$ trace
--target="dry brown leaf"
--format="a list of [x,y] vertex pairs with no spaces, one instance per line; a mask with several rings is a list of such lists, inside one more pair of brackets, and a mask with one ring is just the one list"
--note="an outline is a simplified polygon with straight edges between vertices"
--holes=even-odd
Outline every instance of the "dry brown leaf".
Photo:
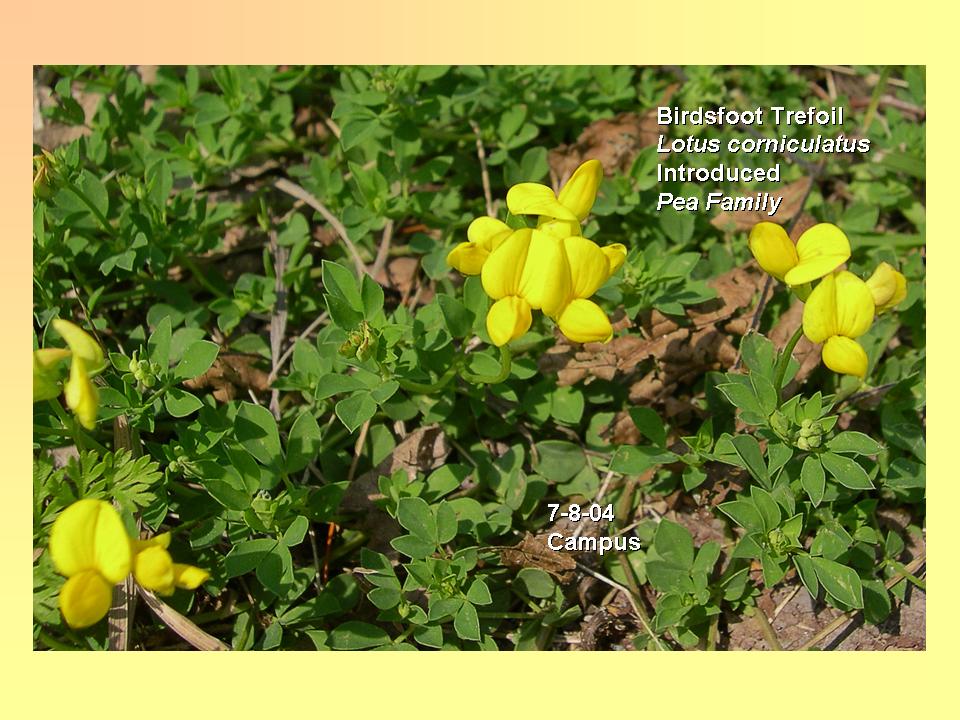
[[416,257],[395,257],[388,261],[385,268],[380,271],[375,278],[381,285],[396,290],[404,299],[412,293],[418,279],[419,261]]
[[[612,118],[603,118],[595,121],[586,127],[572,145],[562,145],[550,151],[548,159],[552,174],[558,185],[562,185],[579,165],[590,158],[601,162],[607,175],[628,172],[640,150],[645,147],[656,145],[662,130],[657,123],[655,107],[642,113],[623,112]],[[660,101],[660,105],[667,104],[679,85],[674,83],[666,88]]]
[[517,570],[525,568],[538,568],[552,575],[562,584],[570,583],[575,577],[576,562],[570,555],[563,552],[551,550],[547,543],[548,534],[533,535],[528,532],[518,544],[512,547],[500,548],[500,558],[503,565]]
[[711,219],[711,224],[722,230],[736,232],[749,230],[757,223],[763,221],[775,222],[781,224],[786,223],[800,211],[812,183],[812,178],[806,176],[791,183],[768,189],[763,192],[769,192],[774,196],[783,198],[781,203],[774,215],[768,215],[765,210],[747,211],[723,211]]
[[751,263],[733,269],[709,281],[709,285],[716,290],[718,298],[687,308],[687,317],[690,324],[682,326],[655,310],[643,314],[639,320],[645,335],[622,335],[605,344],[594,343],[578,346],[562,340],[540,357],[539,367],[542,373],[558,372],[558,385],[571,385],[588,378],[612,380],[619,374],[631,374],[645,359],[652,358],[657,361],[658,371],[643,378],[631,391],[631,398],[636,400],[662,398],[681,382],[689,381],[697,374],[708,370],[729,368],[736,361],[736,351],[730,340],[727,328],[719,330],[717,326],[751,305],[754,297],[763,282],[763,275]]
[[381,475],[388,476],[401,469],[405,471],[411,480],[420,472],[428,472],[442,465],[450,451],[450,445],[443,430],[437,425],[429,425],[415,430],[408,434],[377,467],[356,478],[347,489],[341,502],[341,509],[353,512],[361,512],[369,510],[376,499],[382,499],[378,486],[378,480]]
[[208,371],[198,377],[184,382],[185,387],[192,390],[212,389],[214,397],[220,402],[228,402],[251,389],[256,393],[268,391],[270,386],[268,373],[254,366],[258,359],[254,356],[236,353],[221,353]]

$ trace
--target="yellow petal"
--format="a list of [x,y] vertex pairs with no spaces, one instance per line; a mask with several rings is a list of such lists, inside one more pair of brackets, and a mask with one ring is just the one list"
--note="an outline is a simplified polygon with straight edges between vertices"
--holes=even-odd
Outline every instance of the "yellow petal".
[[600,248],[607,257],[609,265],[609,275],[612,276],[623,264],[627,255],[627,249],[623,244],[616,243]]
[[94,570],[88,570],[69,578],[60,590],[59,597],[59,605],[64,618],[70,627],[80,629],[94,625],[106,615],[111,605],[112,595],[112,585]]
[[146,539],[131,539],[131,550],[134,555],[148,548],[157,546],[166,549],[168,548],[171,540],[171,535],[168,531],[164,533],[158,534]]
[[56,367],[59,361],[71,355],[69,350],[58,348],[46,348],[33,351],[33,402],[56,398],[60,393],[60,389]]
[[117,583],[124,579],[130,571],[131,561],[130,541],[119,514],[109,503],[101,500],[83,499],[72,504],[57,516],[52,529],[49,544],[52,561],[60,573],[70,577],[89,570],[97,570],[109,583]]
[[574,213],[578,220],[582,221],[587,217],[595,201],[598,189],[603,177],[603,167],[598,160],[592,159],[581,164],[561,190],[557,198],[559,203]]
[[70,375],[68,380],[64,387],[64,392],[67,405],[76,415],[81,424],[88,429],[93,429],[96,424],[98,401],[98,391],[88,376],[86,363],[80,356],[75,354],[72,359]]
[[555,237],[564,238],[574,235],[582,235],[582,230],[579,221],[559,220],[553,219],[546,216],[541,216],[538,222],[537,228]]
[[877,313],[885,312],[898,304],[907,296],[907,282],[905,277],[898,271],[886,262],[881,262],[866,283],[872,294]]
[[833,275],[829,273],[811,292],[804,306],[802,320],[805,335],[813,343],[822,343],[828,338],[838,334],[837,299],[836,281]]
[[573,300],[562,312],[558,319],[558,324],[562,333],[573,342],[606,342],[611,339],[613,332],[610,322],[603,310],[592,301],[580,298]]
[[521,337],[530,327],[532,320],[531,306],[522,298],[515,296],[509,296],[500,299],[491,306],[486,319],[486,327],[493,343],[499,347],[514,339]]
[[605,252],[593,241],[577,236],[564,239],[564,247],[569,260],[571,277],[573,282],[571,300],[575,298],[590,298],[606,281],[610,275],[610,260]]
[[90,368],[95,368],[102,364],[104,359],[102,351],[96,340],[79,327],[71,322],[59,318],[52,321],[53,327],[63,338],[67,343],[74,355],[83,359]]
[[520,282],[531,241],[533,231],[529,229],[520,229],[512,233],[484,263],[481,274],[482,284],[487,295],[496,300],[509,296],[519,294]]
[[473,242],[463,242],[454,247],[448,255],[446,260],[449,265],[465,275],[479,275],[490,253],[489,250]]
[[779,280],[784,280],[784,276],[798,264],[797,250],[784,229],[780,225],[770,222],[759,222],[752,229],[748,239],[750,249],[754,257],[763,270]]
[[146,548],[136,554],[133,563],[133,571],[135,579],[144,588],[155,591],[163,595],[171,594],[174,589],[175,576],[172,558],[166,549],[158,545],[154,545]]
[[176,587],[193,590],[210,578],[209,572],[200,568],[186,564],[174,563],[173,567],[174,573],[174,582]]
[[34,362],[39,365],[45,370],[53,369],[60,361],[70,357],[72,351],[62,348],[42,348],[34,351]]
[[524,298],[533,309],[542,309],[545,314],[552,315],[559,311],[571,298],[571,269],[564,247],[565,241],[538,230],[533,230],[529,247],[521,276],[518,295]]
[[803,233],[797,242],[796,251],[799,259],[796,267],[786,273],[784,280],[791,286],[806,283],[823,277],[832,272],[849,259],[851,252],[849,241],[841,229],[831,223],[819,223]]
[[562,205],[549,187],[536,183],[520,183],[510,188],[507,194],[507,203],[509,211],[515,215],[541,215],[561,220],[576,221],[577,217],[573,212]]
[[489,251],[494,250],[513,230],[501,220],[485,216],[474,219],[468,227],[467,232],[468,240]]
[[843,336],[835,336],[828,339],[823,347],[822,358],[826,366],[837,373],[851,375],[861,378],[865,377],[867,371],[868,359],[865,351],[857,341]]
[[850,272],[844,271],[836,274],[837,330],[837,334],[852,338],[856,338],[864,334],[870,327],[874,319],[875,307],[873,303],[873,297],[865,282]]

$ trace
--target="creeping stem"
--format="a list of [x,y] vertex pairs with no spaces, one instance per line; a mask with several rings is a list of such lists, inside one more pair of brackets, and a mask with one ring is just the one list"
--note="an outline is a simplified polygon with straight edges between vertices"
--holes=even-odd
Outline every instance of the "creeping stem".
[[499,374],[492,376],[474,374],[462,369],[461,374],[464,380],[473,383],[496,384],[503,382],[509,377],[512,365],[512,356],[510,350],[505,345],[500,347],[500,354],[501,368]]
[[785,347],[780,357],[776,370],[774,386],[777,393],[777,403],[778,409],[782,402],[781,394],[784,378],[791,359],[793,350],[803,333],[802,325],[797,328]]

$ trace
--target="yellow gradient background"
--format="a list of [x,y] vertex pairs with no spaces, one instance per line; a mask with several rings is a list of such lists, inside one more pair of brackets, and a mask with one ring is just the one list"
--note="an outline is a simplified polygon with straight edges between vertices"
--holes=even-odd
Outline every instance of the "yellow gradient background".
[[[957,631],[957,469],[956,367],[956,297],[947,290],[958,283],[957,168],[958,69],[956,10],[928,11],[925,3],[853,0],[782,3],[494,0],[467,3],[428,1],[270,2],[214,1],[30,3],[6,2],[0,18],[0,220],[3,260],[0,265],[4,349],[1,353],[4,411],[0,413],[4,498],[0,537],[2,551],[0,696],[5,717],[106,717],[331,718],[589,716],[625,718],[754,717],[815,719],[872,715],[878,718],[956,717]],[[475,63],[814,64],[819,63],[924,64],[928,65],[928,236],[933,242],[927,293],[929,313],[929,544],[928,651],[898,653],[376,653],[150,654],[33,652],[31,636],[31,396],[30,392],[32,65],[52,63]]]

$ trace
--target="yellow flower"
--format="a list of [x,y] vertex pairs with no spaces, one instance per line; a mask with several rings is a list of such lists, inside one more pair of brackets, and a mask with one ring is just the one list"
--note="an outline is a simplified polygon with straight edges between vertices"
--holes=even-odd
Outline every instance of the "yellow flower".
[[881,262],[866,283],[872,294],[877,314],[883,313],[897,305],[907,296],[907,282],[905,276],[886,262]]
[[73,354],[81,358],[91,370],[96,370],[104,361],[103,353],[97,341],[78,326],[69,321],[58,318],[52,321],[53,328],[63,337]]
[[825,276],[811,293],[804,307],[802,320],[804,333],[811,342],[823,344],[822,358],[825,364],[833,371],[862,378],[866,375],[868,360],[866,353],[856,339],[868,331],[873,321],[875,308],[873,295],[865,282],[848,271]]
[[589,299],[625,261],[626,249],[622,244],[617,243],[602,248],[592,241],[579,236],[568,236],[563,242],[571,273],[571,292],[562,308],[553,316],[565,337],[575,342],[607,342],[612,336],[613,330],[608,318],[602,309]]
[[209,572],[196,567],[173,562],[168,550],[170,539],[170,533],[163,533],[146,540],[132,540],[134,554],[133,563],[134,577],[141,586],[163,595],[170,595],[177,587],[191,590],[195,589],[209,578]]
[[536,183],[520,183],[510,188],[507,195],[507,206],[513,215],[539,215],[538,228],[558,237],[582,234],[580,224],[588,215],[596,199],[596,194],[603,177],[603,169],[601,163],[594,159],[581,164],[563,187],[558,195],[554,195],[552,189],[544,185]]
[[52,325],[68,344],[69,350],[58,348],[42,348],[33,352],[33,402],[55,398],[59,394],[57,366],[60,361],[68,357],[72,358],[69,378],[63,387],[66,403],[84,427],[91,430],[95,427],[99,395],[96,387],[90,379],[90,375],[99,371],[104,363],[104,355],[96,340],[72,322],[58,318],[53,320]]
[[759,222],[752,228],[748,241],[751,251],[762,269],[769,274],[791,286],[800,286],[823,277],[832,272],[849,259],[851,253],[849,241],[844,233],[835,225],[828,223],[817,224],[803,233],[795,246],[782,226],[769,222]]
[[71,627],[79,629],[94,625],[108,613],[111,604],[112,586],[124,580],[133,569],[137,581],[145,588],[167,595],[176,587],[195,589],[210,576],[205,570],[188,565],[173,563],[167,550],[170,539],[169,532],[144,541],[133,540],[128,536],[119,515],[112,505],[102,500],[84,499],[72,504],[59,515],[53,525],[49,545],[52,560],[57,570],[68,578],[60,592],[59,603],[64,618]]
[[100,500],[84,499],[72,504],[58,516],[52,528],[49,546],[51,557],[58,571],[68,578],[60,592],[59,604],[65,619],[71,627],[81,628],[93,625],[106,615],[111,604],[112,586],[120,582],[129,574],[131,567],[131,549],[129,539],[119,514],[109,503]]
[[467,230],[468,242],[459,243],[447,256],[447,263],[465,275],[478,275],[491,252],[498,248],[512,232],[511,228],[497,219],[484,216],[473,220]]
[[33,351],[33,402],[56,398],[61,392],[56,370],[60,361],[70,356],[70,352],[66,349],[56,348],[42,348]]
[[488,258],[482,269],[481,280],[485,291],[495,302],[488,313],[486,323],[488,333],[495,345],[500,346],[523,335],[529,328],[532,318],[531,309],[542,309],[546,315],[553,315],[563,308],[571,293],[571,277],[569,265],[562,240],[540,230],[522,229],[512,232]]
[[76,415],[81,425],[90,431],[95,427],[97,414],[99,393],[89,377],[84,359],[74,353],[71,363],[70,377],[64,387],[64,394],[67,405]]

